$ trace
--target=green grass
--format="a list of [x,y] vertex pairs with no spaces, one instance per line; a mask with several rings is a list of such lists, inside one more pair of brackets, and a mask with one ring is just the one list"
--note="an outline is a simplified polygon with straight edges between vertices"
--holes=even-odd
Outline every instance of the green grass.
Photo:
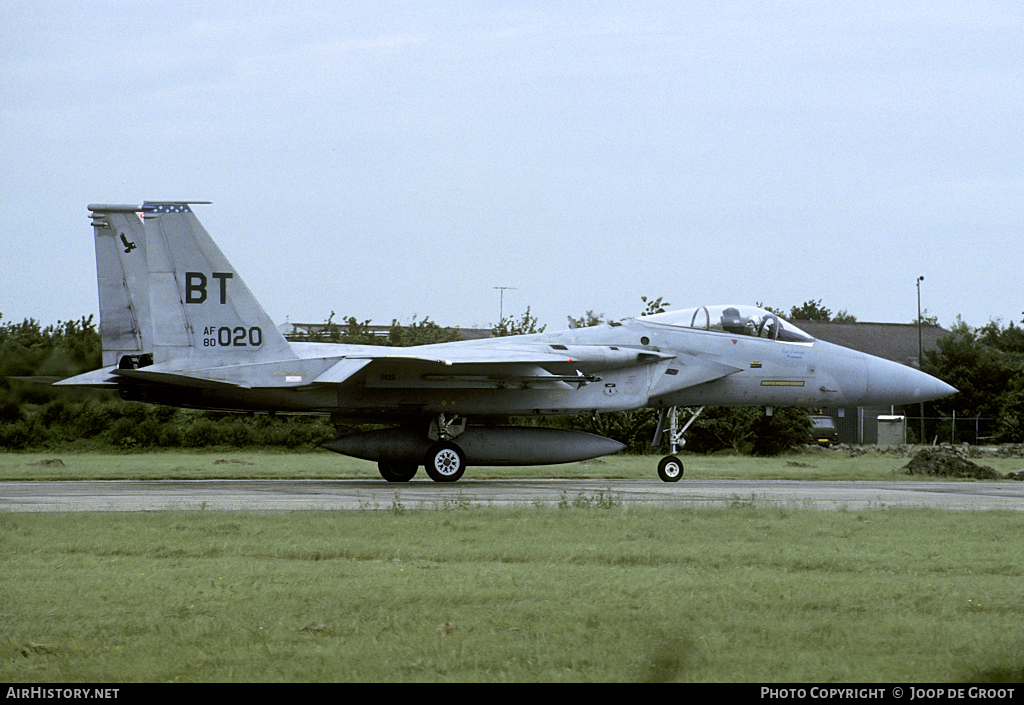
[[1019,513],[922,510],[817,511],[775,508],[637,509],[611,501],[568,503],[562,508],[408,510],[397,503],[380,511],[256,515],[231,513],[77,514],[0,514],[0,682],[259,681],[471,681],[938,682],[1021,678],[1024,673],[1024,612]]
[[[337,478],[380,479],[375,463],[350,458],[326,451],[306,453],[268,452],[247,452],[230,449],[213,449],[202,451],[170,451],[146,453],[0,453],[0,480],[215,479],[332,479]],[[852,458],[843,453],[809,450],[772,458],[726,455],[682,455],[687,479],[881,480],[901,479],[924,481],[937,479],[894,475],[892,471],[905,465],[909,459],[891,455],[868,455]],[[657,456],[614,455],[591,461],[561,465],[507,468],[469,467],[465,478],[526,478],[611,479],[656,477]],[[979,459],[979,464],[990,465],[1003,474],[1024,467],[1024,459]],[[60,460],[62,468],[48,461]]]

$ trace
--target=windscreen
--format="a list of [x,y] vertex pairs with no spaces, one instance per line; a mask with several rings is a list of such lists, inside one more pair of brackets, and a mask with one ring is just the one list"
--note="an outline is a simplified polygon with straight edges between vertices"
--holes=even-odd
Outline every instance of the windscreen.
[[785,342],[812,343],[814,339],[789,322],[766,310],[748,305],[713,305],[672,311],[645,317],[643,320],[662,324],[701,330],[716,331],[730,334],[765,338]]

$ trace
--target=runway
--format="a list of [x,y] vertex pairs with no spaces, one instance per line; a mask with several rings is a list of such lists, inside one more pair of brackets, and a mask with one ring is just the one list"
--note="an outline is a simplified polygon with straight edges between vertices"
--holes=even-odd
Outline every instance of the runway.
[[452,484],[438,484],[425,479],[404,483],[387,483],[381,480],[225,480],[0,482],[0,511],[31,512],[239,511],[244,512],[346,511],[388,510],[393,508],[437,510],[474,506],[491,507],[516,507],[574,505],[686,507],[717,506],[779,506],[820,510],[928,507],[950,510],[1024,510],[1024,482],[808,481],[697,480],[666,483],[651,479],[611,480],[530,480],[465,480]]

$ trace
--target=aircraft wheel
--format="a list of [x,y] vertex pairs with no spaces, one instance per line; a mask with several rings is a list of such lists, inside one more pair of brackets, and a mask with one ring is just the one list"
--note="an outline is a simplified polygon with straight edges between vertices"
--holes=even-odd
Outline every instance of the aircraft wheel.
[[661,480],[667,482],[676,482],[682,478],[684,471],[683,463],[676,456],[667,456],[662,458],[658,465],[658,474]]
[[378,469],[383,479],[389,482],[408,482],[414,477],[418,470],[418,465],[410,462],[396,461],[380,461],[378,464]]
[[446,441],[440,441],[432,446],[427,453],[425,460],[425,469],[430,478],[436,482],[454,482],[461,478],[466,468],[465,456],[461,449],[456,444]]

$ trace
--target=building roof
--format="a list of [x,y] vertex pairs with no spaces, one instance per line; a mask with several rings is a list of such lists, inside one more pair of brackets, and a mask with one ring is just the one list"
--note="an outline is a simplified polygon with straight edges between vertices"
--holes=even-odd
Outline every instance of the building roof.
[[[277,327],[285,337],[307,335],[321,332],[325,327],[325,323],[295,323],[287,322]],[[454,328],[462,340],[473,340],[492,337],[492,329]],[[392,326],[369,325],[367,330],[375,336],[383,338],[387,338],[390,334]],[[338,330],[347,331],[347,326],[343,324],[337,324]]]
[[[816,339],[839,345],[914,367],[919,368],[919,344],[917,324],[881,323],[846,323],[800,320],[793,323],[799,328]],[[921,345],[924,350],[934,349],[938,340],[951,332],[937,325],[922,325],[920,329],[921,333]]]

